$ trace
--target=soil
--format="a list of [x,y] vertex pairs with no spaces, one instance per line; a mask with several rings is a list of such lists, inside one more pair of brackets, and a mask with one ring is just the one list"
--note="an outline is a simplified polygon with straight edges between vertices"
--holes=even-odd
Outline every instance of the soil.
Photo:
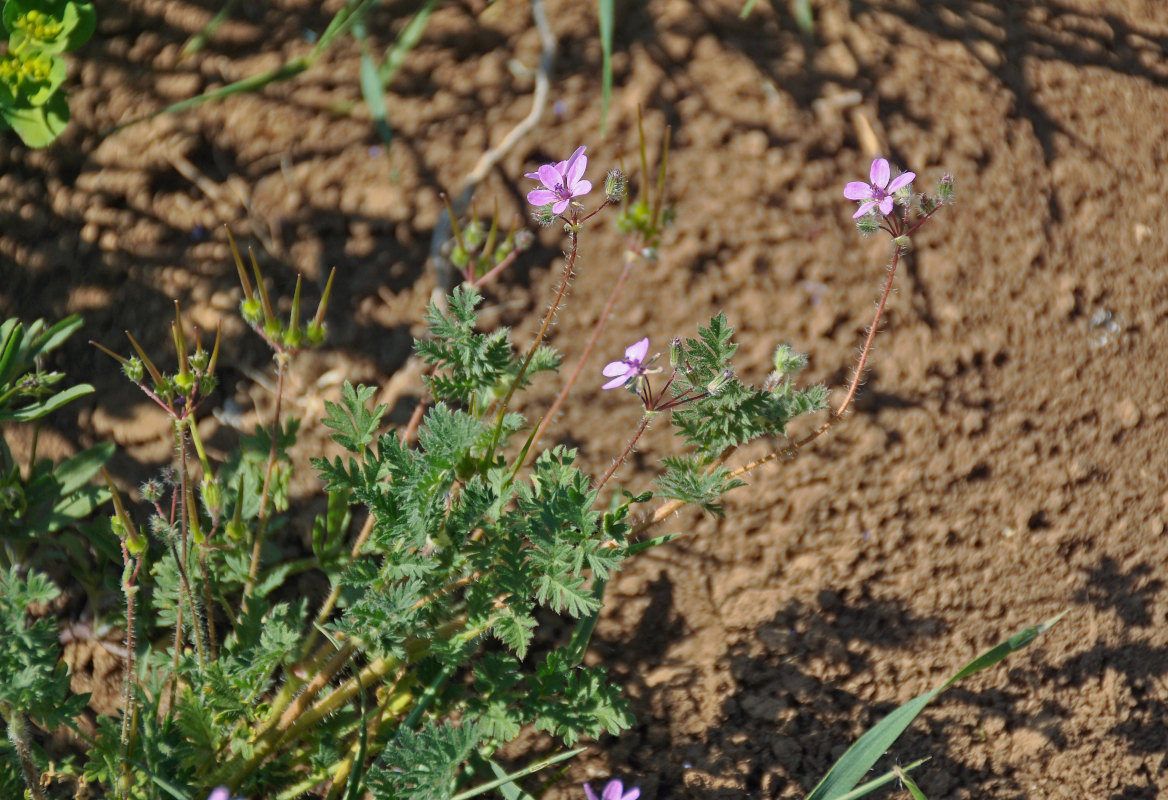
[[[806,380],[845,384],[884,275],[887,242],[858,236],[840,190],[881,153],[928,186],[947,170],[957,178],[958,200],[917,236],[894,293],[857,407],[844,423],[793,459],[761,468],[728,500],[725,520],[682,514],[669,529],[694,534],[640,556],[615,581],[592,655],[630,688],[638,725],[621,737],[601,740],[549,797],[580,797],[576,782],[618,774],[655,798],[802,797],[857,735],[896,705],[937,684],[989,645],[1065,609],[1068,617],[1027,650],[951,691],[890,751],[883,768],[929,755],[918,781],[929,798],[1152,798],[1168,792],[1168,466],[1163,354],[1168,343],[1168,256],[1162,171],[1168,163],[1168,5],[1153,2],[820,0],[812,34],[801,35],[786,3],[762,2],[742,21],[739,0],[660,0],[618,5],[609,134],[600,136],[601,58],[594,5],[554,0],[548,10],[559,41],[550,108],[477,190],[477,207],[526,224],[524,172],[588,144],[591,176],[635,156],[638,108],[655,156],[665,127],[672,127],[671,183],[682,198],[657,262],[637,267],[578,389],[548,436],[580,447],[584,466],[601,470],[625,445],[639,412],[624,392],[600,392],[599,367],[642,334],[662,344],[724,309],[738,333],[743,376],[760,381],[780,341],[810,354]],[[170,459],[165,421],[85,338],[125,350],[124,329],[164,360],[174,299],[203,331],[224,325],[222,413],[203,422],[216,450],[231,446],[231,425],[263,413],[269,358],[233,312],[240,296],[222,225],[250,243],[283,296],[301,273],[314,303],[329,267],[339,268],[328,347],[297,358],[291,380],[309,399],[293,411],[307,420],[299,460],[328,446],[314,420],[345,379],[385,385],[404,367],[435,277],[424,267],[443,192],[455,190],[480,156],[528,113],[540,43],[524,1],[443,3],[387,93],[394,140],[384,148],[359,96],[359,46],[346,40],[298,78],[108,134],[118,123],[305,54],[339,3],[243,4],[200,53],[183,60],[179,51],[219,5],[182,0],[98,2],[99,33],[71,62],[73,123],[50,151],[31,152],[6,133],[0,156],[0,312],[31,318],[83,313],[88,325],[61,360],[71,376],[96,385],[96,398],[42,440],[61,453],[106,438],[119,442],[116,472],[129,486]],[[620,270],[622,239],[605,216],[583,236],[581,270],[552,338],[572,365]],[[488,316],[529,339],[558,273],[561,233],[551,228],[488,293]],[[659,454],[677,449],[660,424],[617,477],[632,489],[648,487]],[[417,4],[385,3],[369,21],[374,44],[386,45]],[[560,384],[541,380],[520,409],[539,416]],[[402,424],[418,397],[391,391]],[[308,494],[317,479],[302,468],[294,490]],[[736,455],[744,462],[779,444],[766,442]]]

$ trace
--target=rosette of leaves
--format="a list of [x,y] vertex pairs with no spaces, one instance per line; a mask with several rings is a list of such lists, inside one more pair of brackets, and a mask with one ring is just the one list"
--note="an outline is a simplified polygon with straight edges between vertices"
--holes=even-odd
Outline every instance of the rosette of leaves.
[[66,64],[62,54],[76,49],[86,42],[94,32],[96,17],[92,3],[72,0],[6,0],[0,13],[8,44],[0,58],[0,119],[17,133],[25,144],[31,147],[43,147],[53,142],[68,122],[69,111],[65,95],[61,88],[66,76]]

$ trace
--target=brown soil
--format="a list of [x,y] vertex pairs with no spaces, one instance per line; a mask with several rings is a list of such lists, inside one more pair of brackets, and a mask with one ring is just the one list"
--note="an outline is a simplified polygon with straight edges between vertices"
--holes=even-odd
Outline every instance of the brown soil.
[[[1168,159],[1168,5],[1149,2],[820,1],[814,36],[800,37],[784,3],[763,3],[743,22],[738,0],[662,0],[625,4],[618,20],[610,135],[599,137],[600,53],[593,5],[558,0],[549,9],[560,43],[552,96],[561,101],[478,190],[478,207],[523,219],[526,170],[588,144],[592,177],[635,152],[638,106],[653,137],[673,126],[672,181],[685,193],[659,262],[636,271],[588,373],[641,334],[663,343],[724,309],[740,334],[743,374],[761,379],[774,344],[786,341],[811,355],[808,380],[843,383],[884,273],[885,243],[855,233],[841,186],[864,175],[876,149],[929,184],[945,170],[957,176],[960,199],[920,235],[901,275],[856,413],[794,460],[760,468],[718,521],[686,514],[671,525],[696,534],[642,556],[616,581],[593,655],[630,687],[639,724],[573,766],[572,781],[618,773],[643,787],[645,798],[801,797],[863,728],[1017,629],[1069,608],[1069,617],[1028,651],[951,692],[891,751],[885,766],[931,755],[919,778],[928,797],[1151,798],[1168,791],[1168,627],[1164,365],[1168,287],[1162,172]],[[311,420],[344,378],[384,384],[404,363],[434,277],[422,272],[443,189],[455,188],[481,154],[527,113],[539,41],[521,0],[443,5],[390,89],[394,144],[383,153],[358,93],[358,49],[349,41],[298,79],[102,137],[116,123],[305,53],[337,3],[246,4],[199,56],[180,62],[177,52],[217,4],[145,0],[99,4],[100,31],[73,62],[73,125],[50,152],[27,152],[10,135],[0,156],[0,312],[26,317],[84,313],[87,337],[121,348],[123,328],[164,357],[172,297],[202,329],[224,323],[226,393],[248,415],[269,362],[232,312],[239,296],[221,225],[249,239],[286,295],[299,271],[316,287],[333,264],[340,268],[330,348],[298,359],[293,377],[310,399],[295,411]],[[75,426],[63,425],[62,449],[110,436],[122,446],[118,474],[134,481],[169,458],[164,422],[106,358],[75,341],[64,364],[100,389]],[[585,465],[600,469],[623,447],[639,413],[624,393],[604,393],[588,378],[551,433],[581,448]],[[583,237],[582,269],[554,339],[571,363],[619,271],[621,243],[609,219]],[[525,341],[555,279],[560,236],[550,230],[489,295],[491,319],[517,325]],[[661,424],[619,478],[645,487],[670,437]],[[380,10],[369,27],[385,42],[415,5],[401,2]],[[539,415],[559,384],[539,382],[525,409]],[[404,422],[416,398],[405,395],[393,415]],[[310,429],[300,456],[323,444]],[[316,478],[302,469],[299,490],[310,491]],[[580,797],[567,782],[552,797]]]

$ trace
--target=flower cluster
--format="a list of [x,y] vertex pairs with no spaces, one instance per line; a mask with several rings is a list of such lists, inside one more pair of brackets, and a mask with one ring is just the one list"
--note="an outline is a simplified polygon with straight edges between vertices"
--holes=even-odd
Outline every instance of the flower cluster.
[[552,215],[562,215],[574,199],[588,194],[593,188],[591,182],[583,178],[589,160],[585,155],[586,146],[579,146],[568,160],[552,164],[545,164],[534,173],[526,173],[525,177],[540,181],[544,188],[532,190],[527,196],[528,202],[539,208],[551,205]]

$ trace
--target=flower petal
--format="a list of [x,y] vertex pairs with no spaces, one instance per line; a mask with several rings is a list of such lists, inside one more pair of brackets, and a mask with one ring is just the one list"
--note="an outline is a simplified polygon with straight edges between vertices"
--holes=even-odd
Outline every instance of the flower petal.
[[537,172],[524,173],[524,177],[535,180],[540,180],[539,174],[537,170]]
[[214,789],[208,797],[207,800],[230,800],[230,796],[228,788],[223,786],[219,786]]
[[629,375],[617,377],[601,386],[602,390],[607,390],[617,388],[626,384],[629,379]]
[[571,185],[571,195],[574,197],[581,197],[589,193],[592,189],[592,183],[587,180],[581,180]]
[[882,199],[878,203],[881,213],[886,216],[890,215],[893,211],[894,205],[894,201],[891,196],[887,196]]
[[870,199],[873,197],[873,190],[870,184],[858,181],[848,182],[843,191],[845,198],[856,201]]
[[649,338],[645,337],[626,348],[625,355],[626,361],[639,365],[645,360],[649,346]]
[[573,154],[567,163],[565,174],[565,182],[567,186],[572,187],[582,178],[587,166],[588,158],[584,155],[585,147],[581,145]]
[[602,374],[606,377],[613,377],[627,374],[633,367],[624,360],[609,362],[602,370]]
[[566,209],[570,203],[570,199],[565,198],[556,202],[552,209],[554,215],[559,215]]
[[588,783],[584,783],[583,786],[586,798],[586,800],[599,800],[597,796],[594,791]]
[[539,179],[547,189],[554,191],[558,190],[563,184],[563,178],[553,165],[544,165],[539,168],[538,173]]
[[559,196],[546,189],[536,189],[528,193],[527,198],[529,203],[537,207],[541,207],[557,201]]
[[858,219],[869,213],[873,207],[877,205],[878,201],[874,200],[868,200],[863,202],[853,216],[853,219]]
[[623,783],[618,779],[613,779],[608,782],[603,792],[601,800],[621,800],[623,793]]
[[912,172],[905,172],[893,179],[887,188],[886,192],[892,193],[909,184],[915,179],[916,175]]
[[878,187],[882,189],[887,186],[890,175],[890,169],[888,161],[882,158],[877,158],[872,162],[870,172],[870,181],[873,186]]
[[634,787],[627,792],[622,796],[621,800],[638,800],[640,793],[640,788]]

